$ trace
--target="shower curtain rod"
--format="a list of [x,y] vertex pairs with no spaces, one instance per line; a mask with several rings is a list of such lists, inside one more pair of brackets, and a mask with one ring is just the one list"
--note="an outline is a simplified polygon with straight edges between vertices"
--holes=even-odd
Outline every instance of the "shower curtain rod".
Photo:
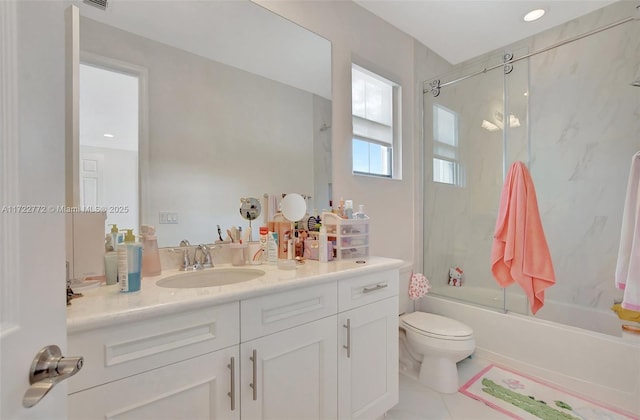
[[460,82],[500,67],[506,67],[511,65],[516,62],[536,55],[564,45],[578,40],[612,28],[634,20],[640,20],[640,18],[632,16],[599,28],[590,31],[585,33],[551,45],[542,49],[529,53],[521,57],[515,58],[509,53],[505,54],[505,60],[503,63],[492,66],[479,71],[459,78],[445,83],[441,84],[439,79],[433,80],[430,84],[430,89],[423,89],[423,94],[431,91],[435,97],[439,95],[440,88]]

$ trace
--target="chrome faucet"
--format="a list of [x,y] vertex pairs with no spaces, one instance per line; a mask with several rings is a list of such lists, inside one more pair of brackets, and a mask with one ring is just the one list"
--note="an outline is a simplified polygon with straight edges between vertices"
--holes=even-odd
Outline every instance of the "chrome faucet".
[[194,261],[193,261],[195,269],[211,268],[214,267],[213,260],[210,251],[212,249],[218,248],[221,246],[217,246],[209,247],[205,244],[201,244],[194,250]]
[[210,247],[204,244],[197,245],[194,250],[193,259],[190,261],[189,254],[189,248],[190,244],[186,239],[180,242],[180,248],[171,249],[172,252],[176,252],[180,251],[183,253],[182,258],[182,262],[180,267],[180,271],[200,270],[214,267],[213,261],[210,250],[222,247],[218,245]]

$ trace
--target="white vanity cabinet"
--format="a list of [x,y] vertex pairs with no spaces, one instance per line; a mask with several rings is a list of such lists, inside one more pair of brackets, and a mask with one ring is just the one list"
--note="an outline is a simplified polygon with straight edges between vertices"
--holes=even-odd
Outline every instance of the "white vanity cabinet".
[[281,290],[266,289],[264,294],[196,309],[173,312],[164,309],[163,313],[132,322],[105,322],[106,326],[70,331],[68,339],[69,354],[81,354],[86,358],[83,370],[69,381],[69,419],[76,419],[295,419],[342,419],[379,417],[396,404],[398,397],[398,273],[397,268],[346,275]]
[[[94,419],[217,419],[240,420],[238,345],[142,373],[69,395],[69,419]],[[233,382],[230,375],[235,375]]]
[[83,369],[69,381],[69,418],[82,420],[95,419],[139,419],[143,418],[166,419],[239,419],[239,336],[238,301],[211,307],[185,311],[159,317],[72,333],[68,337],[69,351],[76,351],[85,357]]
[[360,277],[341,283],[339,288],[340,310],[338,317],[339,339],[338,374],[338,419],[370,419],[378,417],[398,403],[398,272],[384,272]]
[[337,419],[337,364],[336,315],[240,344],[242,364],[241,383],[242,419]]
[[330,282],[241,301],[241,395],[243,419],[335,419],[337,415],[337,359],[336,315],[338,306],[337,282]]

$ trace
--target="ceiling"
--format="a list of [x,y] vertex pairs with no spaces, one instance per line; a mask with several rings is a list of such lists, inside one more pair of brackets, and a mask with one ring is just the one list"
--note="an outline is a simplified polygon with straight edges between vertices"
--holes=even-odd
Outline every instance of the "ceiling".
[[[553,27],[603,7],[619,0],[433,0],[353,0],[358,4],[404,32],[412,36],[452,64],[456,64],[492,51]],[[524,22],[522,18],[528,12],[541,7],[547,11],[542,18],[533,22]]]

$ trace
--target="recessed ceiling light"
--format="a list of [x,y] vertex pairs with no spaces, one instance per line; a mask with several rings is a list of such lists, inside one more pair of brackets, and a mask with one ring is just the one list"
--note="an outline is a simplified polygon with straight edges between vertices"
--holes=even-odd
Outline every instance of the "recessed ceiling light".
[[102,136],[109,138],[113,138],[116,137],[112,134],[107,133]]
[[529,22],[534,21],[540,18],[545,14],[545,10],[543,9],[537,9],[529,12],[523,17],[524,21]]

